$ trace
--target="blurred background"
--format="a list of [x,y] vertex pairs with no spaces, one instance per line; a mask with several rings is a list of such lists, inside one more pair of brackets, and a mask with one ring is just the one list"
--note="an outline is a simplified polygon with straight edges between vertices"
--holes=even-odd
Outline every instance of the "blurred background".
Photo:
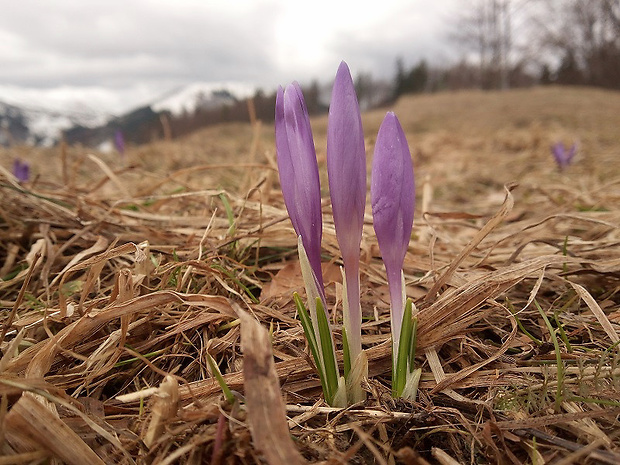
[[[620,88],[620,0],[487,0],[463,1],[385,0],[381,2],[317,0],[311,3],[274,0],[200,1],[105,1],[3,2],[0,21],[0,144],[6,146],[26,144],[52,146],[62,140],[110,151],[121,134],[125,143],[139,144],[163,138],[175,138],[211,124],[228,121],[248,121],[250,113],[267,122],[273,118],[274,93],[278,86],[297,80],[303,87],[311,113],[327,111],[332,78],[341,59],[347,61],[354,75],[362,109],[385,105],[408,93],[429,93],[466,89],[494,90],[554,84]],[[253,106],[249,113],[247,99],[252,97]]]

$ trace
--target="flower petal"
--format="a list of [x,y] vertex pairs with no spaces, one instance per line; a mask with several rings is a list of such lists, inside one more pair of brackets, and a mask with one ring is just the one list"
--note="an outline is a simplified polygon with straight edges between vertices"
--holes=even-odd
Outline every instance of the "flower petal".
[[386,116],[381,126],[377,137],[372,167],[371,194],[374,227],[386,268],[400,271],[409,242],[412,228],[415,205],[415,189],[412,160],[405,136],[397,117],[390,111]]
[[337,237],[344,260],[359,260],[359,245],[361,240],[366,196],[366,161],[363,131],[359,107],[352,78],[346,63],[342,62],[337,72],[333,88],[329,114],[327,134],[327,165],[333,214]]
[[301,237],[310,262],[322,290],[323,282],[320,262],[322,227],[320,184],[315,149],[307,110],[301,89],[297,83],[292,83],[285,90],[279,87],[276,98],[275,132],[278,168],[284,200],[295,231]]
[[402,320],[403,306],[402,268],[411,234],[415,205],[415,188],[411,156],[403,130],[396,116],[392,112],[388,112],[379,130],[376,142],[372,166],[371,195],[373,223],[382,256],[386,269],[390,292],[392,313],[393,337],[398,341]]

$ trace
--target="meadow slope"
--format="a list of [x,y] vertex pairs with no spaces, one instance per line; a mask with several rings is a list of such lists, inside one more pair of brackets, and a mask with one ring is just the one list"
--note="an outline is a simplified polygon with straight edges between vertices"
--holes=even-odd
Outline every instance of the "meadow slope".
[[[272,121],[213,126],[183,138],[129,148],[123,157],[74,147],[0,149],[0,304],[3,311],[0,344],[0,408],[2,453],[10,463],[41,463],[55,456],[65,463],[278,463],[288,453],[288,463],[548,463],[620,463],[620,182],[620,92],[583,88],[543,87],[499,92],[468,91],[406,96],[392,106],[363,114],[369,168],[376,133],[386,110],[395,110],[407,135],[414,161],[417,203],[414,231],[405,263],[406,290],[419,309],[418,358],[423,373],[417,402],[391,399],[387,286],[368,206],[362,245],[363,342],[369,356],[368,400],[345,412],[326,407],[309,357],[291,294],[303,289],[296,254],[296,241],[279,192]],[[339,254],[329,207],[325,163],[326,116],[312,119],[324,195],[323,262],[327,293],[335,321],[341,320]],[[573,164],[559,171],[549,147],[558,141],[579,146]],[[30,161],[33,177],[21,185],[9,174],[14,157]],[[214,359],[236,401],[227,402],[208,358]],[[272,349],[281,392],[264,365]],[[246,317],[247,313],[269,330],[268,339]]]

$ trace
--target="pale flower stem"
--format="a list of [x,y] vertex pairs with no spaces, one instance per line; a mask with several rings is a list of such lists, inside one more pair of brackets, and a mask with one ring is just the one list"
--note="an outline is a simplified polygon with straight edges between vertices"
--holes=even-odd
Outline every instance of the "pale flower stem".
[[387,270],[388,283],[390,296],[391,329],[392,333],[393,355],[393,365],[395,365],[398,354],[398,350],[404,310],[404,302],[405,298],[404,289],[404,275],[402,270]]
[[354,362],[361,352],[361,316],[360,293],[359,264],[358,260],[345,261],[345,266],[343,274],[345,282],[345,298],[343,312],[344,324],[347,334],[351,363]]

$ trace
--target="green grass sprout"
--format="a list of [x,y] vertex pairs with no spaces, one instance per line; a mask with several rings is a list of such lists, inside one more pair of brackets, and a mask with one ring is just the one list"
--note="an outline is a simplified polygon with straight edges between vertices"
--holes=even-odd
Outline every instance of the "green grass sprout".
[[217,364],[211,355],[207,351],[206,356],[207,360],[211,373],[216,379],[228,403],[232,405],[235,401],[235,397],[223,377],[221,373]]
[[533,300],[549,331],[555,350],[557,366],[557,386],[555,400],[555,408],[556,412],[560,412],[562,403],[564,380],[564,366],[562,360],[561,353],[557,337],[554,329],[542,308],[536,300]]

